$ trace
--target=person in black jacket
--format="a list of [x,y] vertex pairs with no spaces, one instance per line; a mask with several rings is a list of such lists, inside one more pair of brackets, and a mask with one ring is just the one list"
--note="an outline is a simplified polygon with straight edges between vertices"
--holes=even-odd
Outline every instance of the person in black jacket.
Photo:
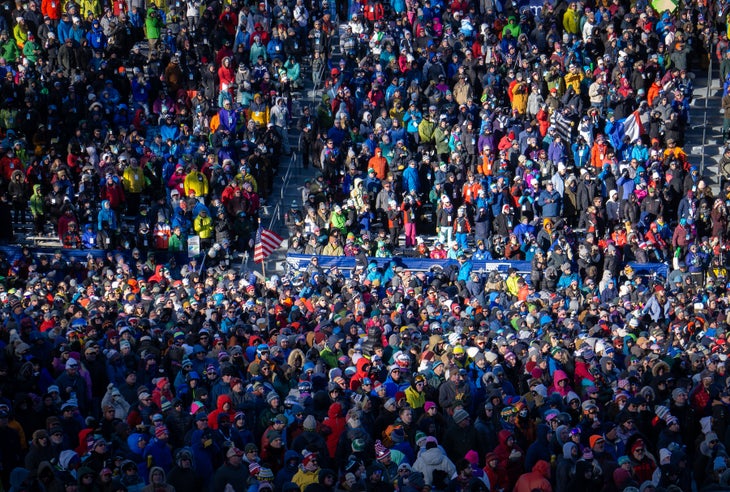
[[215,473],[211,487],[211,492],[222,492],[230,484],[236,492],[245,492],[247,488],[248,469],[242,465],[243,452],[237,448],[231,446],[226,453],[226,461]]
[[9,419],[9,415],[7,411],[1,410],[0,415],[0,477],[3,486],[7,489],[10,483],[9,480],[11,471],[21,464],[21,449],[20,438],[18,432],[8,426]]
[[202,488],[202,482],[195,472],[193,464],[192,454],[188,448],[182,448],[176,453],[175,460],[175,465],[168,475],[168,484],[173,486],[176,492],[199,492]]

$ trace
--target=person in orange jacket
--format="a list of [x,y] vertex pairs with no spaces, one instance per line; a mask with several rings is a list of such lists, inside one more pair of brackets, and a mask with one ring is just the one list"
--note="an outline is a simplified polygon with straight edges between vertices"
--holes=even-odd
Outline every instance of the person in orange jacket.
[[471,171],[467,173],[467,180],[464,184],[462,188],[462,195],[463,203],[470,205],[472,205],[478,196],[478,191],[482,188],[480,183],[476,180],[474,175]]
[[386,179],[387,169],[388,169],[387,160],[382,155],[382,151],[380,147],[376,147],[375,151],[375,155],[369,160],[368,165],[369,168],[375,170],[377,178],[382,181]]
[[609,147],[603,135],[598,135],[591,150],[591,163],[595,169],[602,169],[604,164],[608,161],[608,153]]

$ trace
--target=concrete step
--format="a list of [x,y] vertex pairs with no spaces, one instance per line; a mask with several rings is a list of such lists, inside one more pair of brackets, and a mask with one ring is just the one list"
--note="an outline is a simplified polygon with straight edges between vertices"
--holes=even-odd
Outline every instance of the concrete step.
[[685,147],[692,163],[698,165],[704,164],[703,178],[715,194],[719,192],[719,183],[717,179],[717,162],[724,146],[722,135],[723,115],[721,109],[721,98],[722,90],[716,77],[708,79],[705,72],[696,74],[694,81],[693,99],[691,103],[691,123],[685,133]]

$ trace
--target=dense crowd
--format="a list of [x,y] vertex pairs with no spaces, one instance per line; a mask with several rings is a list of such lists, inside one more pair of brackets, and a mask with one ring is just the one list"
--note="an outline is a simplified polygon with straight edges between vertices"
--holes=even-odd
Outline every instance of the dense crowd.
[[[726,2],[709,2],[658,12],[644,2],[546,2],[541,6],[443,0],[220,2],[18,0],[0,12],[0,237],[10,243],[28,218],[34,234],[55,234],[67,250],[89,249],[89,256],[25,249],[0,257],[2,315],[0,369],[0,477],[3,490],[18,492],[314,492],[673,491],[730,490],[730,386],[726,377],[728,314],[726,252],[728,186],[715,196],[682,146],[691,115],[692,73],[716,57],[723,81],[730,69]],[[232,266],[232,254],[253,248],[262,204],[271,194],[280,160],[296,151],[302,167],[318,169],[285,215],[289,251],[313,256],[304,270],[266,277]],[[524,260],[531,271],[486,272],[474,269],[474,260]],[[398,262],[399,255],[436,259],[429,271],[412,271]],[[321,255],[354,257],[352,271],[319,265]],[[177,255],[194,235],[200,239],[205,259]],[[630,264],[662,264],[668,275],[639,275]],[[302,103],[304,90],[322,96],[314,108]],[[720,167],[730,167],[730,149]]]

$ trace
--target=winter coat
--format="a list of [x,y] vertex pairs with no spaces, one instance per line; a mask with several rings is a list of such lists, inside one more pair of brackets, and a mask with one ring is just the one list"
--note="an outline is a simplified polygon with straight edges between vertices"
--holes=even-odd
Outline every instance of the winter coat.
[[506,470],[510,487],[516,482],[520,474],[524,468],[524,453],[519,447],[515,441],[510,448],[508,443],[508,439],[513,436],[511,431],[505,429],[500,431],[498,435],[499,443],[494,452],[499,463],[498,468]]
[[340,403],[334,403],[329,407],[328,414],[328,418],[322,423],[332,430],[326,439],[329,455],[332,459],[336,457],[336,451],[338,442],[342,433],[345,429],[346,424],[346,420],[342,413],[342,407]]
[[546,424],[539,424],[536,431],[537,437],[536,441],[530,445],[527,451],[525,459],[525,469],[532,469],[538,461],[542,460],[550,462],[551,458],[551,454],[550,445],[548,441],[548,434],[550,430]]
[[244,466],[234,467],[227,463],[218,469],[215,473],[211,487],[211,492],[223,492],[226,488],[229,483],[235,492],[245,492],[247,488],[248,469]]
[[537,491],[548,492],[552,492],[552,487],[549,479],[550,477],[550,466],[548,462],[540,459],[533,467],[531,472],[526,473],[520,476],[514,488],[514,492],[532,492]]
[[478,446],[476,438],[476,433],[473,426],[470,425],[464,428],[456,424],[455,424],[448,428],[443,443],[444,447],[449,455],[463,457],[470,450],[476,450]]
[[412,466],[412,471],[423,473],[426,485],[431,485],[433,478],[433,472],[437,470],[444,472],[450,478],[456,474],[456,468],[452,461],[448,458],[440,447],[434,447],[420,452],[415,462]]

